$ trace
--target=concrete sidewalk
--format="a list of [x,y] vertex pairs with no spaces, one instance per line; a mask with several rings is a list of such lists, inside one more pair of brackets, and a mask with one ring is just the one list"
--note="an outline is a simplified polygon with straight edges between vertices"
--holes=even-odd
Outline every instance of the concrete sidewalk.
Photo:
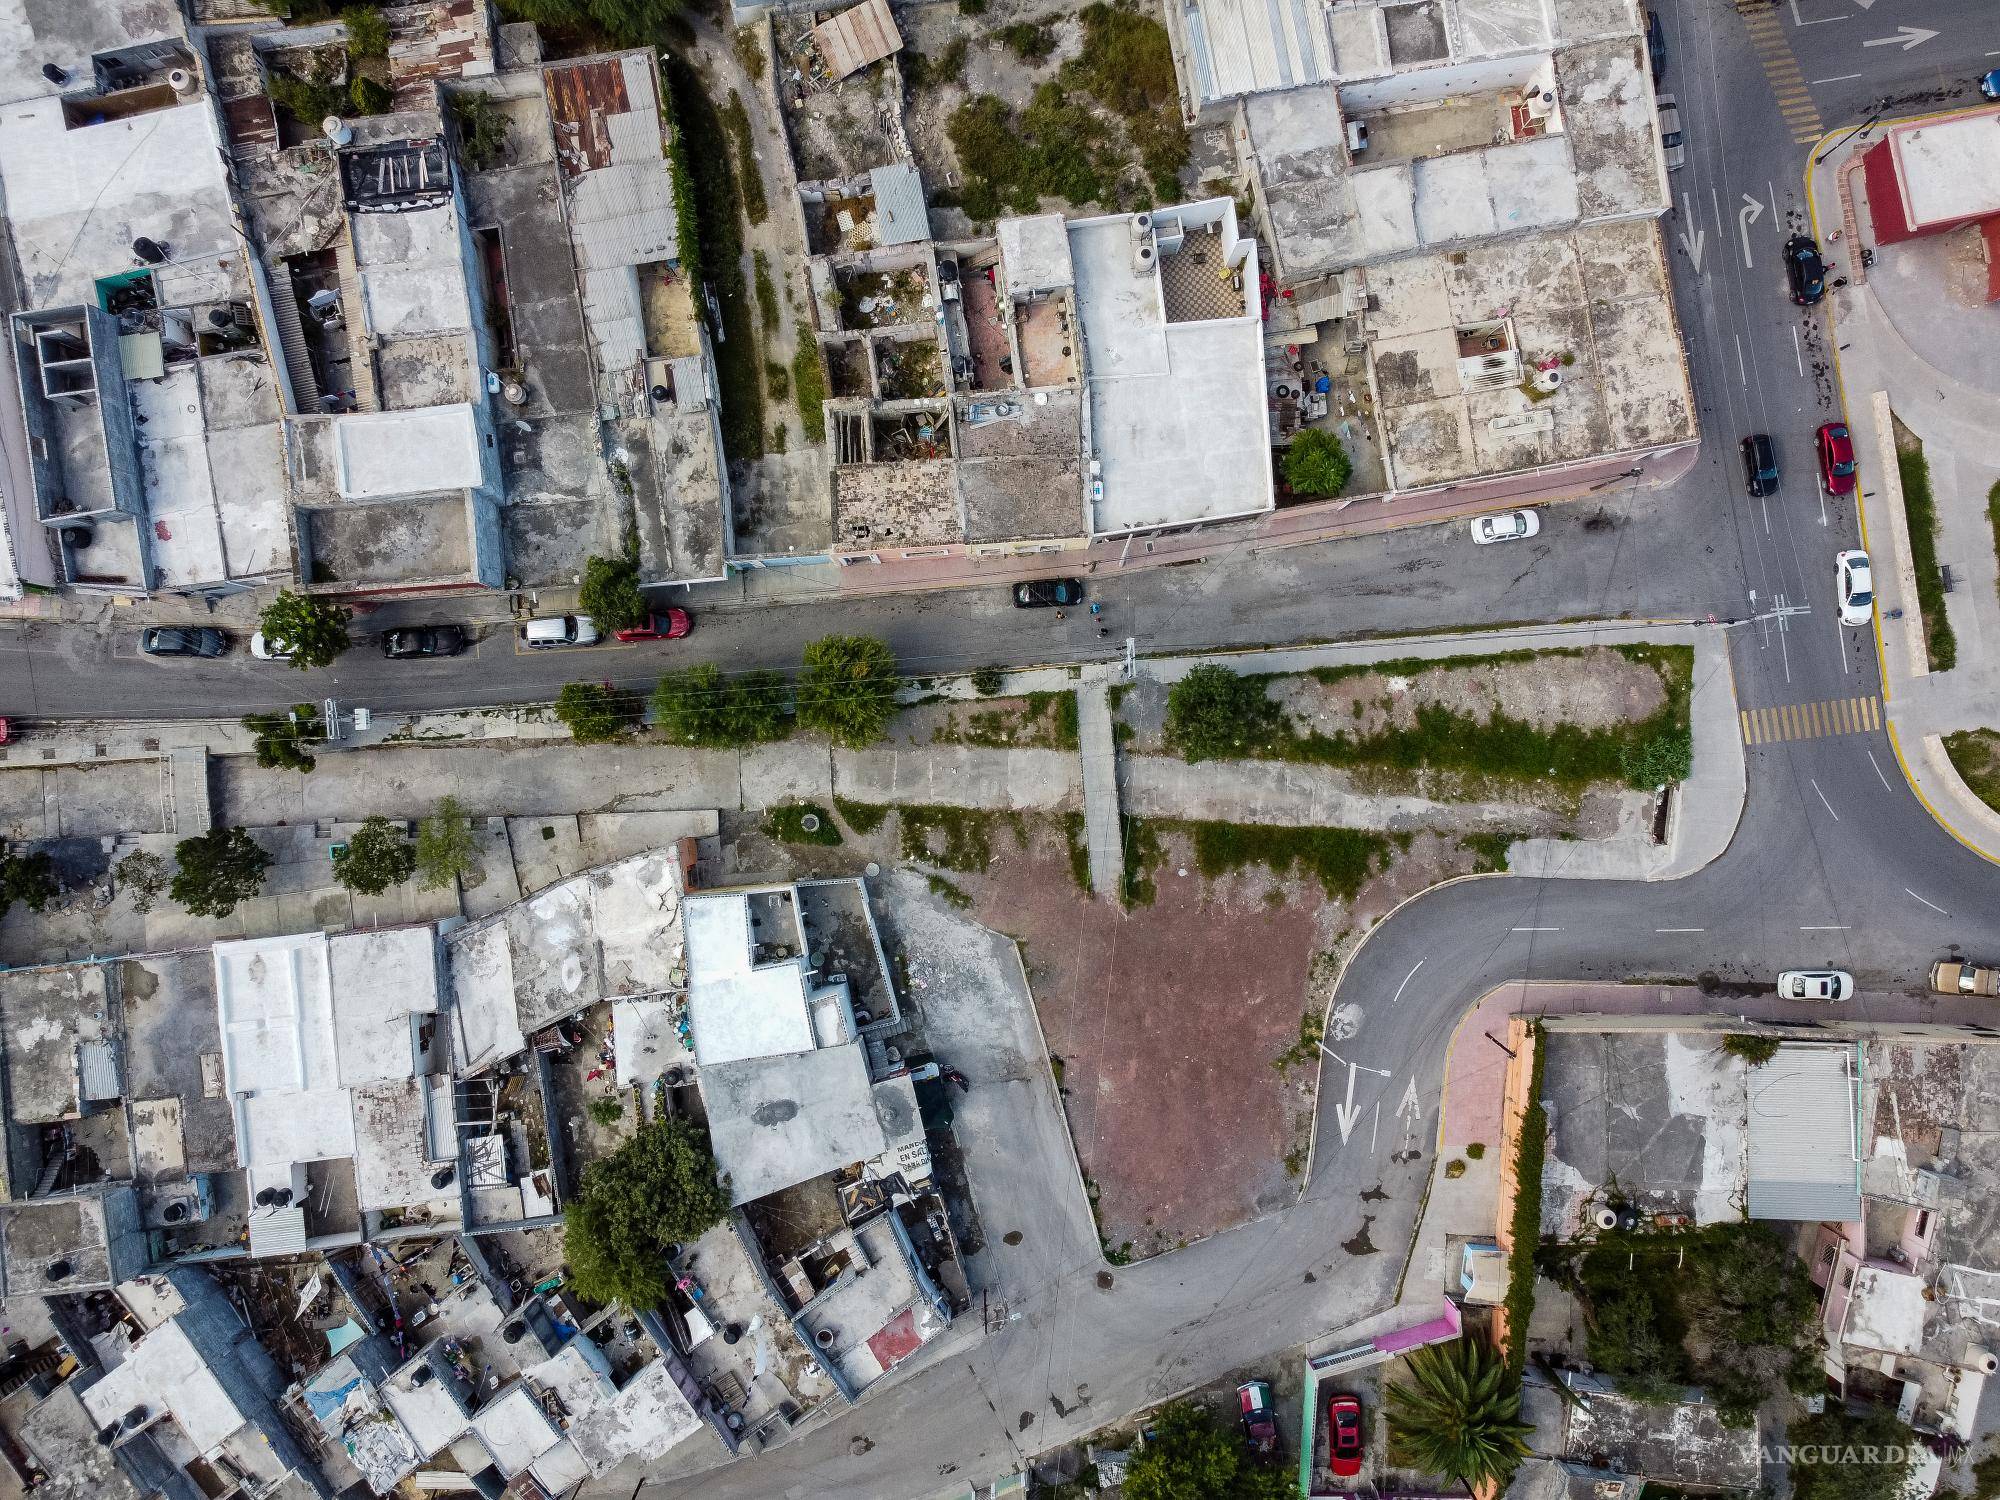
[[[1921,241],[1876,248],[1876,265],[1828,296],[1829,341],[1860,468],[1859,504],[1865,545],[1875,561],[1877,634],[1887,728],[1907,781],[1939,824],[1974,851],[2000,863],[2000,817],[1964,785],[1944,750],[1942,736],[1959,729],[2000,728],[2000,564],[1986,507],[1988,492],[2000,478],[1991,443],[2000,421],[1995,362],[1985,357],[2000,330],[2000,309],[1952,306],[1940,281],[1943,263],[1937,245]],[[1958,645],[1957,664],[1938,674],[1928,668],[1891,417],[1923,441],[1938,521],[1939,560],[1951,568],[1956,586],[1944,602]],[[1864,135],[1831,151],[1809,171],[1809,198],[1822,241],[1838,225],[1843,259],[1876,242],[1863,178],[1849,172],[1843,198],[1840,175],[1870,142]],[[1931,363],[1930,350],[1950,356],[1950,370]]]

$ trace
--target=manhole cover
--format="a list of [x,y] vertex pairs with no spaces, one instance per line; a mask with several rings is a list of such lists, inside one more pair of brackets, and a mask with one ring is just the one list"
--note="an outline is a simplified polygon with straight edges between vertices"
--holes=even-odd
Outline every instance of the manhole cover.
[[1114,1284],[1114,1277],[1110,1271],[1100,1271],[1096,1277],[1096,1283],[1099,1290],[1111,1290]]

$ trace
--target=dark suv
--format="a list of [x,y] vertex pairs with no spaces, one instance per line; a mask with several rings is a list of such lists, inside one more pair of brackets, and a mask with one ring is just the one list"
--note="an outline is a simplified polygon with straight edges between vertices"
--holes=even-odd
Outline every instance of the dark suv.
[[1764,434],[1756,434],[1742,438],[1741,445],[1748,494],[1752,497],[1765,497],[1776,493],[1779,486],[1779,472],[1773,444],[1769,436]]
[[1816,241],[1806,234],[1796,234],[1785,243],[1784,254],[1792,298],[1797,305],[1814,305],[1823,298],[1825,287],[1824,265]]
[[141,638],[141,651],[150,656],[170,657],[219,658],[229,651],[229,638],[222,630],[212,627],[154,627],[143,630]]

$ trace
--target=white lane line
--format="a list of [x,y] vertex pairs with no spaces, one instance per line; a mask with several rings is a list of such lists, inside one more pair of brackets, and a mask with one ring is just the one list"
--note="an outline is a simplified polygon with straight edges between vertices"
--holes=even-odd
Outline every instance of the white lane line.
[[1706,929],[1698,927],[1688,927],[1684,928],[1655,929],[1657,934],[1700,933]]
[[1906,887],[1905,891],[1920,903],[1941,914],[1949,916],[1945,909],[1927,900]]
[[1886,790],[1893,790],[1882,769],[1871,751],[1866,753],[1882,784]]
[[1427,959],[1421,957],[1406,976],[1392,997],[1392,1004],[1399,1002],[1401,994]]
[[1558,932],[1561,928],[1553,927],[1515,927],[1510,931],[1517,933]]
[[1831,77],[1811,80],[1811,84],[1816,85],[1840,81],[1847,81],[1863,77],[1861,73],[1849,75],[1836,75]]
[[1741,382],[1747,390],[1747,369],[1745,365],[1740,334],[1736,334],[1734,338],[1739,361],[1739,374]]
[[1773,183],[1767,178],[1767,189],[1770,194],[1774,232],[1781,237],[1787,237],[1789,227],[1784,222],[1782,217],[1777,210],[1777,197]]
[[1846,652],[1844,633],[1836,618],[1835,622],[1836,638],[1836,653],[1841,662],[1844,676],[1850,675]]
[[1849,930],[1845,924],[1837,925],[1803,926],[1798,930],[1811,932],[1820,931],[1842,931]]
[[1792,331],[1795,347],[1795,360],[1797,364],[1799,375],[1803,378],[1804,374],[1801,342],[1797,325],[1793,325]]
[[1816,779],[1809,777],[1809,781],[1828,812],[1838,821],[1838,815],[1832,808],[1822,789],[1819,788]]

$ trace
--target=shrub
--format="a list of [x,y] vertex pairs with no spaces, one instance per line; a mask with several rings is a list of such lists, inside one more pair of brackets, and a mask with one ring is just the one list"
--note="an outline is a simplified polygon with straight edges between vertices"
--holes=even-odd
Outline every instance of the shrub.
[[756,153],[753,131],[744,105],[737,91],[732,89],[722,110],[721,117],[734,145],[738,185],[745,213],[751,225],[763,224],[768,216],[768,206]]
[[326,118],[348,114],[352,107],[350,96],[336,84],[318,79],[307,80],[278,70],[267,77],[266,90],[274,105],[303,127],[316,131]]
[[1508,1339],[1507,1366],[1517,1383],[1525,1367],[1528,1326],[1534,1305],[1536,1272],[1535,1254],[1540,1238],[1542,1188],[1548,1127],[1545,1109],[1541,1101],[1544,1066],[1544,1046],[1539,1024],[1530,1027],[1534,1050],[1527,1104],[1522,1120],[1515,1155],[1515,1193],[1510,1228],[1512,1243],[1509,1254],[1509,1285],[1505,1300]]
[[455,798],[445,797],[419,825],[415,846],[416,871],[421,888],[436,889],[450,885],[472,871],[476,864],[476,849],[466,815]]
[[995,696],[1001,691],[1005,681],[1005,671],[997,666],[987,666],[975,670],[970,677],[970,684],[976,693],[984,697]]
[[835,743],[855,749],[879,741],[896,709],[895,693],[899,683],[895,656],[886,642],[874,637],[833,635],[822,638],[805,647],[803,673],[797,687],[797,715],[802,727],[828,735]]
[[449,108],[461,162],[471,171],[482,171],[495,165],[502,159],[509,128],[508,118],[488,93],[475,90],[464,90],[448,95]]
[[1949,620],[1937,552],[1938,520],[1930,483],[1927,459],[1921,448],[1898,449],[1897,460],[1903,493],[1912,572],[1915,580],[1930,667],[1938,673],[1954,668],[1956,660],[1956,637]]
[[562,688],[556,704],[556,716],[569,728],[577,744],[603,743],[617,738],[624,731],[626,720],[619,694],[607,684],[591,682],[571,682]]
[[587,1108],[592,1119],[601,1126],[609,1127],[616,1124],[624,1116],[624,1103],[617,1095],[606,1095],[592,1099]]
[[1337,437],[1321,430],[1308,428],[1299,432],[1285,451],[1283,466],[1284,478],[1289,488],[1297,495],[1332,496],[1340,494],[1350,480],[1352,469],[1350,457]]
[[595,622],[602,633],[638,626],[647,618],[648,608],[639,587],[637,555],[634,551],[617,557],[590,556],[586,560],[579,596],[579,609]]
[[17,901],[38,914],[59,894],[60,887],[55,875],[52,857],[44,850],[23,855],[10,852],[0,859],[0,916]]
[[792,371],[795,400],[805,435],[812,442],[823,442],[825,435],[823,407],[826,395],[825,374],[817,341],[808,334],[802,340],[793,360]]
[[150,912],[167,886],[166,863],[156,854],[141,850],[125,856],[114,868],[115,876],[131,893],[135,910],[142,914]]
[[364,116],[373,116],[389,112],[393,102],[393,94],[387,86],[375,79],[358,73],[350,82],[349,94],[355,113]]
[[324,739],[324,725],[319,712],[313,705],[301,703],[282,713],[246,715],[241,724],[254,735],[253,748],[258,766],[267,769],[294,769],[302,774],[311,773],[317,760],[306,747]]
[[1011,24],[1000,29],[996,34],[1001,41],[1022,60],[1030,63],[1042,61],[1053,53],[1056,43],[1052,30],[1043,23],[1023,21]]
[[1722,1046],[1725,1052],[1740,1058],[1752,1067],[1760,1066],[1770,1061],[1777,1055],[1780,1045],[1779,1038],[1744,1034],[1729,1034],[1724,1037]]
[[663,675],[655,689],[651,706],[653,726],[675,744],[709,748],[739,748],[785,737],[790,727],[787,703],[789,684],[775,671],[753,671],[728,680],[715,666],[706,663]]
[[1818,1461],[1793,1460],[1786,1468],[1794,1500],[1894,1500],[1903,1493],[1917,1443],[1916,1435],[1890,1412],[1875,1407],[1852,1412],[1831,1401],[1824,1412],[1790,1421],[1785,1436],[1796,1452],[1816,1457]]
[[347,8],[342,14],[347,36],[346,46],[349,56],[355,58],[380,58],[388,56],[390,41],[390,30],[381,10],[373,4]]
[[1165,730],[1168,741],[1186,760],[1196,761],[1250,754],[1280,726],[1283,710],[1268,698],[1263,677],[1241,675],[1216,664],[1202,664],[1189,671],[1169,692]]
[[1691,774],[1692,758],[1691,730],[1678,726],[1663,728],[1637,743],[1624,746],[1620,752],[1622,775],[1629,786],[1642,790],[1685,780]]

